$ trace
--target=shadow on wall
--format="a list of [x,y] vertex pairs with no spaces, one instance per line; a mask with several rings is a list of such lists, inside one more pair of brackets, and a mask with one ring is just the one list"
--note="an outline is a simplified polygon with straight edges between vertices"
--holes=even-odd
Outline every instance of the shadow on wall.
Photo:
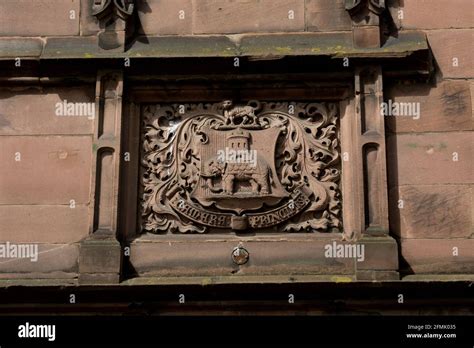
[[380,17],[381,21],[380,25],[381,31],[381,45],[383,46],[387,41],[390,37],[398,38],[399,34],[399,26],[393,16],[389,9],[391,8],[398,9],[402,8],[404,5],[404,0],[387,0],[386,3],[386,15],[383,15]]
[[127,35],[128,39],[126,41],[125,47],[125,51],[127,51],[137,42],[145,44],[149,44],[149,41],[145,33],[139,14],[140,12],[145,14],[152,13],[152,9],[147,2],[147,0],[142,0],[137,2],[137,11],[135,11],[132,19],[132,23],[131,28],[133,28],[134,32]]
[[397,141],[397,137],[395,133],[387,137],[387,171],[389,210],[389,223],[390,235],[397,241],[399,260],[399,270],[401,278],[402,276],[414,274],[414,272],[407,260],[403,257],[401,241],[401,235],[400,226],[401,216],[400,209],[398,209],[398,203],[400,199],[398,187],[398,164]]

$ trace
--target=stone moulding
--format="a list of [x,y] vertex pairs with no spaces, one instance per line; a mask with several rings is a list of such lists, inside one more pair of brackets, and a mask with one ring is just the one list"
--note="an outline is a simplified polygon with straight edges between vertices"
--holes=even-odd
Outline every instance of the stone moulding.
[[[416,52],[428,52],[429,49],[425,33],[417,31],[411,31],[407,33],[400,33],[397,38],[390,37],[382,47],[358,47],[353,45],[353,36],[352,32],[331,33],[264,34],[252,35],[254,34],[243,35],[238,45],[227,35],[204,36],[148,37],[148,42],[144,43],[137,39],[126,51],[110,50],[101,49],[97,44],[97,37],[58,38],[47,38],[43,40],[35,38],[0,38],[0,59],[13,59],[17,58],[32,59],[89,59],[112,58],[174,58],[197,57],[258,57],[313,56],[327,56],[336,58],[353,57],[381,59],[394,58],[404,58]],[[286,47],[285,52],[278,51],[275,47]]]
[[91,185],[91,191],[90,220],[89,226],[90,230],[89,237],[81,241],[79,264],[79,280],[80,284],[116,283],[120,281],[122,255],[121,246],[117,238],[118,193],[119,189],[120,155],[122,118],[122,107],[123,73],[119,71],[108,71],[104,70],[98,72],[96,82],[96,106],[97,114],[94,120],[94,146]]

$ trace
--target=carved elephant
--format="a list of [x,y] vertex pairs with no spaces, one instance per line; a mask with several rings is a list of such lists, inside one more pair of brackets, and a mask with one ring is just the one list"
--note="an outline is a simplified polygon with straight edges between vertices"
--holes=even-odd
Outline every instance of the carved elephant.
[[[205,171],[200,175],[206,179],[206,184],[212,192],[216,193],[223,192],[230,195],[234,194],[234,188],[236,183],[241,182],[248,182],[251,186],[252,192],[256,194],[270,194],[271,170],[267,163],[263,159],[258,158],[255,166],[250,163],[233,163],[218,161],[217,158],[212,158],[207,161],[204,167]],[[222,188],[217,188],[213,183],[213,179],[216,179],[221,177]]]

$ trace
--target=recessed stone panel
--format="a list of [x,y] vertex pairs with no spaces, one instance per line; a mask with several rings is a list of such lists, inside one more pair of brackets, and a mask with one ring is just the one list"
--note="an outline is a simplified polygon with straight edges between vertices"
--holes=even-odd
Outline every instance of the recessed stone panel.
[[[238,275],[313,274],[355,275],[354,258],[329,258],[325,256],[325,246],[335,241],[339,242],[338,238],[329,236],[321,238],[300,236],[290,237],[286,236],[281,238],[263,237],[252,240],[251,238],[198,236],[186,238],[182,236],[160,236],[150,240],[141,239],[134,241],[131,247],[131,256],[130,261],[134,269],[141,275],[170,276],[199,276]],[[243,246],[249,253],[248,262],[240,266],[236,265],[232,259],[233,249],[239,245]]]

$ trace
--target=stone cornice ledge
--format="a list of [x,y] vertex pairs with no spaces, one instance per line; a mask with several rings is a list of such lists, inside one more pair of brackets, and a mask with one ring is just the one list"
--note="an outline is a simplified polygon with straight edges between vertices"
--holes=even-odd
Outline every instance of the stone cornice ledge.
[[[349,284],[363,284],[367,286],[379,284],[422,283],[455,283],[468,285],[474,281],[474,275],[470,274],[420,274],[418,275],[410,275],[403,277],[399,280],[357,281],[350,277],[338,275],[327,275],[323,276],[313,275],[277,276],[245,276],[197,277],[144,277],[128,279],[118,284],[97,284],[96,287],[111,288],[141,286],[172,285],[177,285],[181,286],[190,285],[198,285],[203,286],[229,284],[298,284],[346,284],[346,286],[352,286]],[[12,279],[0,279],[0,289],[15,287],[66,287],[70,286],[74,287],[79,286],[77,278],[66,279],[50,278],[14,278]]]
[[416,31],[410,31],[388,39],[384,46],[379,48],[364,48],[354,47],[352,40],[352,32],[324,33],[303,33],[232,35],[210,36],[178,36],[140,37],[124,52],[113,52],[101,49],[98,45],[97,37],[50,37],[45,39],[41,38],[0,38],[0,59],[86,59],[109,58],[177,58],[200,57],[255,57],[266,58],[292,56],[328,56],[336,58],[350,57],[365,58],[402,58],[419,51],[429,51],[426,35],[422,32]]

